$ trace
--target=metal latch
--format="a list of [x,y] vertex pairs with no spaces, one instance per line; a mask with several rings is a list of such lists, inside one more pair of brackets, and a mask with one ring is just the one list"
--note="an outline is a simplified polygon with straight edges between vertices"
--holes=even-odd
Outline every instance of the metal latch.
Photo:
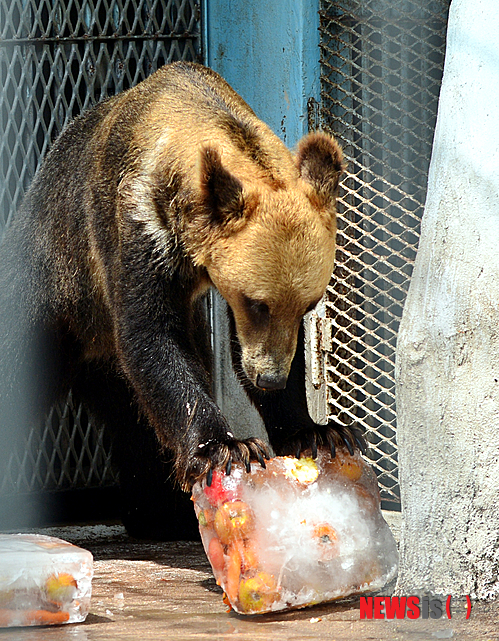
[[317,389],[324,384],[324,352],[330,352],[332,348],[332,331],[333,327],[331,318],[326,318],[314,310],[308,317],[308,324],[310,347],[310,380],[313,386]]

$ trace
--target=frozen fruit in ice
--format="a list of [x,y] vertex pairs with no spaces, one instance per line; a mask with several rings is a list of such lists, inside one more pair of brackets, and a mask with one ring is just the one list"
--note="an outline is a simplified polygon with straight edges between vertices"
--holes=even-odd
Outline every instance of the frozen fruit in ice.
[[363,462],[355,459],[357,458],[345,453],[340,450],[336,454],[335,458],[331,461],[330,465],[334,468],[335,472],[351,481],[356,481],[360,479],[363,473]]
[[241,554],[237,545],[231,545],[228,550],[228,559],[226,567],[226,574],[227,572],[225,589],[228,597],[231,603],[235,603],[238,594],[241,571]]
[[208,527],[212,526],[214,518],[214,511],[210,509],[205,509],[200,511],[198,515],[198,519],[200,526],[207,527]]
[[273,576],[265,572],[259,572],[258,574],[245,580],[241,581],[239,588],[239,602],[240,606],[245,612],[254,613],[269,609],[272,604],[279,598],[279,592],[276,580]]
[[321,559],[324,561],[328,561],[338,556],[339,552],[338,535],[336,530],[328,523],[320,523],[313,528],[313,539],[315,540],[319,550]]
[[250,539],[236,539],[229,545],[228,554],[230,554],[232,549],[236,549],[240,557],[241,569],[242,574],[257,570],[259,565],[259,560],[257,552],[255,548],[255,542]]
[[87,615],[90,602],[91,583],[93,574],[93,561],[91,553],[60,539],[34,534],[0,534],[0,627],[46,625],[84,621]]
[[359,508],[364,511],[368,513],[372,513],[379,510],[381,500],[379,490],[377,487],[371,489],[367,489],[361,485],[355,485],[354,491],[359,503]]
[[14,599],[15,594],[14,590],[2,590],[4,591],[0,591],[0,609],[5,608],[10,606]]
[[212,475],[211,484],[204,487],[204,493],[212,505],[216,506],[228,500],[233,500],[237,498],[234,491],[225,487],[223,483],[224,473],[217,470],[213,470]]
[[234,462],[230,477],[218,469],[212,489],[205,492],[205,480],[198,483],[193,490],[194,504],[200,523],[200,533],[217,581],[227,596],[225,600],[240,614],[254,615],[335,600],[359,591],[376,590],[394,577],[397,567],[397,553],[395,541],[381,515],[376,475],[358,452],[352,456],[342,448],[338,448],[335,459],[327,449],[319,449],[316,458],[275,457],[267,462],[265,470],[254,462],[249,475],[242,464]]
[[222,602],[228,607],[227,612],[228,613],[232,611],[232,605],[230,601],[226,592],[224,592],[222,598]]
[[68,622],[70,618],[70,613],[66,611],[54,611],[42,609],[33,610],[5,609],[0,609],[0,627],[10,627],[27,626],[34,625],[38,626],[47,625],[56,625]]
[[71,602],[76,591],[77,587],[77,582],[71,574],[67,573],[61,573],[57,574],[53,574],[46,580],[45,587],[46,592],[49,599],[54,602],[59,603]]
[[249,540],[246,540],[240,544],[241,548],[240,550],[241,554],[242,562],[243,569],[245,572],[258,567],[259,562],[258,555],[253,542]]
[[291,457],[284,457],[283,460],[286,470],[285,475],[289,478],[293,478],[304,484],[310,484],[317,480],[319,473],[318,467],[314,459],[310,457],[306,457],[299,459]]
[[381,570],[380,565],[377,559],[372,559],[370,564],[364,566],[363,571],[364,569],[364,574],[361,579],[359,583],[360,583],[359,587],[363,585],[368,585],[372,583],[380,574]]
[[215,530],[220,540],[224,544],[228,544],[237,539],[243,539],[248,537],[254,527],[254,519],[252,511],[246,503],[239,500],[229,501],[222,504],[215,514],[214,524]]
[[208,548],[208,556],[212,566],[217,578],[219,574],[223,571],[224,565],[224,550],[218,538],[214,537],[210,540]]

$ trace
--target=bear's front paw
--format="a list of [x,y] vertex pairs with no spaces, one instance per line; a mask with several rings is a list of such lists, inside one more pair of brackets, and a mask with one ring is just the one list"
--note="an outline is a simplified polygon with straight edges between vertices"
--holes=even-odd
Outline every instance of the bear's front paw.
[[190,489],[195,482],[205,477],[208,485],[210,486],[214,468],[224,468],[226,474],[230,475],[233,462],[241,462],[245,467],[247,472],[250,472],[250,462],[257,461],[265,469],[265,459],[270,460],[269,448],[262,440],[255,437],[242,440],[232,439],[222,442],[215,439],[211,440],[207,443],[202,443],[198,445],[194,453],[190,456],[185,470],[184,487]]
[[299,458],[302,453],[310,451],[312,457],[317,458],[318,447],[326,447],[330,450],[332,458],[336,457],[336,447],[346,447],[351,456],[355,449],[359,449],[364,455],[366,451],[366,442],[358,427],[341,425],[335,422],[331,422],[326,425],[315,424],[313,428],[307,428],[300,430],[291,437],[279,450],[279,455],[291,455]]

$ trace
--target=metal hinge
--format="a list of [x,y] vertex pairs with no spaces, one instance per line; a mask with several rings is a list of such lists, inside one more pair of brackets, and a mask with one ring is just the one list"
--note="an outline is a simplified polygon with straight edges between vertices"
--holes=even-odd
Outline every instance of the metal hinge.
[[332,319],[322,317],[312,311],[308,320],[309,325],[310,355],[310,377],[312,385],[317,389],[324,384],[324,352],[329,352],[332,348]]
[[307,110],[308,132],[314,132],[320,129],[320,105],[318,101],[314,98],[310,97],[307,102]]
[[306,381],[307,403],[311,417],[318,423],[327,423],[328,417],[327,390],[325,375],[325,352],[331,351],[332,345],[332,318],[326,318],[326,308],[324,298],[313,311],[305,316],[305,344],[306,366]]

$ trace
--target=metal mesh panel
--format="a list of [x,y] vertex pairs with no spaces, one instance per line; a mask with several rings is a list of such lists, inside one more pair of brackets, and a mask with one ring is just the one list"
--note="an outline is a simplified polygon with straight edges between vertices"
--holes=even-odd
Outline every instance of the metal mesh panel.
[[1,477],[0,495],[5,494],[67,489],[84,488],[114,484],[116,477],[111,465],[110,454],[110,445],[106,439],[104,431],[93,424],[86,414],[81,404],[75,405],[70,393],[66,404],[52,407],[43,429],[32,429],[21,449],[17,448],[12,452],[8,464]]
[[[164,64],[178,60],[198,61],[200,47],[199,28],[200,6],[193,0],[0,0],[0,238],[16,210],[50,144],[68,121],[99,100],[133,86]],[[93,424],[80,404],[70,394],[67,403],[52,409],[43,428],[34,426],[26,443],[11,454],[8,470],[0,470],[0,493],[81,488],[113,484],[117,481],[110,463],[110,448],[104,437],[102,428]]]
[[102,99],[136,84],[162,65],[177,60],[194,60],[198,58],[199,38],[198,34],[199,6],[191,0],[105,0],[94,2],[62,0],[0,0],[0,133],[0,217],[0,229],[16,209],[49,145],[66,123],[82,111]]
[[370,446],[370,455],[377,471],[384,500],[398,503],[394,362],[397,333],[417,249],[443,65],[449,0],[416,1],[404,0],[323,0],[321,7],[321,121],[324,128],[333,131],[343,146],[348,164],[347,176],[339,206],[339,224],[336,268],[327,293],[327,313],[333,324],[332,349],[326,356],[329,412],[346,423],[357,422],[365,427]]

